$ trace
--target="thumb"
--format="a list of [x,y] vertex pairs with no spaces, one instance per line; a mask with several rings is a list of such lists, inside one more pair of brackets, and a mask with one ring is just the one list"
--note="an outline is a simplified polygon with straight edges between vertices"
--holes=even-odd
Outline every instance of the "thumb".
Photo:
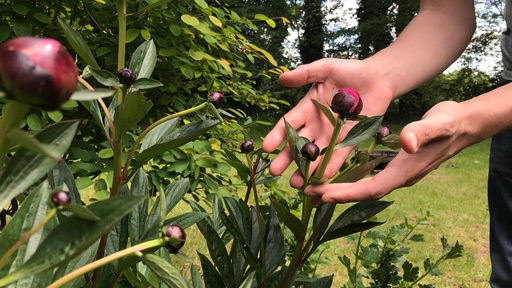
[[454,133],[451,130],[446,118],[439,115],[427,117],[419,121],[411,122],[403,128],[400,134],[400,141],[403,149],[408,153],[415,153],[424,146],[434,141],[449,137]]

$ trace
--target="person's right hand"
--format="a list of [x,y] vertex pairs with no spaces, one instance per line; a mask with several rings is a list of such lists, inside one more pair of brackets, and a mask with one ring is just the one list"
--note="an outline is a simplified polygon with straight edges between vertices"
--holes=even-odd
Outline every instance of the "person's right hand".
[[[313,98],[329,108],[334,89],[335,93],[338,88],[348,87],[356,89],[360,94],[363,104],[362,115],[369,116],[383,115],[388,107],[393,97],[389,82],[385,83],[383,75],[379,73],[378,67],[370,67],[365,61],[327,58],[300,66],[296,69],[282,74],[279,80],[284,87],[297,87],[309,84],[313,84],[311,88],[301,101],[290,111],[284,115],[264,139],[262,149],[267,152],[273,152],[286,138],[286,131],[283,119],[287,120],[294,129],[299,130],[299,135],[305,137],[314,142],[322,149],[328,145],[333,131],[333,125],[312,102]],[[270,166],[270,173],[274,175],[281,175],[293,160],[289,148],[286,146],[273,160]],[[323,177],[333,177],[343,163],[351,149],[336,149]],[[303,183],[302,175],[298,171],[290,178],[290,184],[295,187],[300,187]],[[354,123],[349,122],[345,125],[338,141],[342,140]],[[312,173],[321,161],[321,156],[312,165],[310,170]]]

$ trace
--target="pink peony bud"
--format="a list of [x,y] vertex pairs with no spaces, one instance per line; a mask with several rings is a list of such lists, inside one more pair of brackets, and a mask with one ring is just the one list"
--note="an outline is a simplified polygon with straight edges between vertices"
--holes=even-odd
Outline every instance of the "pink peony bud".
[[331,108],[334,112],[338,114],[340,118],[354,119],[358,116],[362,109],[363,105],[361,98],[359,94],[355,89],[351,88],[340,88],[334,96],[331,103]]
[[224,96],[222,93],[218,92],[213,92],[208,96],[208,100],[217,108],[219,108],[223,102]]
[[170,243],[166,246],[168,249],[170,253],[174,254],[178,253],[181,248],[182,248],[184,244],[186,239],[186,235],[184,229],[178,225],[176,224],[171,223],[166,225],[162,228],[162,233],[164,237],[175,238],[183,241],[176,244]]
[[71,56],[64,47],[56,40],[47,38],[25,37],[18,37],[3,43],[0,47],[0,84],[10,97],[18,101],[33,105],[46,110],[54,110],[59,108],[61,104],[67,101],[76,89],[78,72],[76,64]]

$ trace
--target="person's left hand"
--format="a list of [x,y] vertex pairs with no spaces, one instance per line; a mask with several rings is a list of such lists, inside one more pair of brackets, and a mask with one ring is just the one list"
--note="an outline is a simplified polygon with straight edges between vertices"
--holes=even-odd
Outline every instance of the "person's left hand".
[[464,107],[459,103],[447,101],[436,105],[424,115],[422,120],[410,123],[404,127],[400,135],[400,140],[403,148],[387,167],[373,177],[365,178],[353,183],[343,183],[311,185],[306,188],[304,193],[312,198],[312,203],[316,205],[322,203],[332,202],[341,203],[367,200],[380,198],[400,187],[413,185],[441,164],[464,148],[476,142],[468,132],[471,124],[464,120]]

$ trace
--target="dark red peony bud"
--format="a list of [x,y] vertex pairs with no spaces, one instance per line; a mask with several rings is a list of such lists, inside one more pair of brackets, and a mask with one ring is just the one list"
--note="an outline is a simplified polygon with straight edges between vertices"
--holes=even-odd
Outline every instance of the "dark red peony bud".
[[126,67],[122,68],[117,72],[117,74],[118,78],[120,83],[126,85],[131,85],[135,82],[136,78],[136,76],[134,72],[130,69]]
[[355,89],[351,88],[340,88],[334,96],[331,103],[331,108],[334,112],[338,114],[340,118],[354,119],[358,116],[362,109],[363,105],[362,101],[359,94]]
[[391,134],[392,134],[390,129],[387,126],[381,125],[378,129],[376,133],[376,136],[377,140],[381,140],[381,139],[390,135]]
[[51,196],[51,200],[54,205],[59,207],[60,206],[65,206],[70,204],[71,202],[71,198],[69,192],[65,191],[55,191]]
[[241,152],[244,153],[249,153],[253,151],[254,149],[254,144],[252,140],[247,140],[241,144]]
[[54,110],[59,108],[61,104],[67,101],[76,89],[78,72],[74,60],[64,47],[56,40],[47,38],[25,37],[18,37],[3,43],[0,47],[0,84],[10,97],[18,101],[33,105],[46,110]]
[[319,147],[314,143],[312,142],[307,142],[301,149],[301,155],[310,161],[315,161],[319,155],[320,151]]
[[179,225],[171,223],[166,225],[162,228],[162,234],[164,237],[175,238],[181,240],[180,242],[176,243],[168,243],[166,247],[167,247],[170,253],[174,254],[178,253],[181,248],[182,248],[184,244],[186,239],[186,235],[184,229],[179,226]]
[[208,100],[217,108],[219,108],[223,102],[224,96],[222,93],[218,92],[213,92],[208,96]]

